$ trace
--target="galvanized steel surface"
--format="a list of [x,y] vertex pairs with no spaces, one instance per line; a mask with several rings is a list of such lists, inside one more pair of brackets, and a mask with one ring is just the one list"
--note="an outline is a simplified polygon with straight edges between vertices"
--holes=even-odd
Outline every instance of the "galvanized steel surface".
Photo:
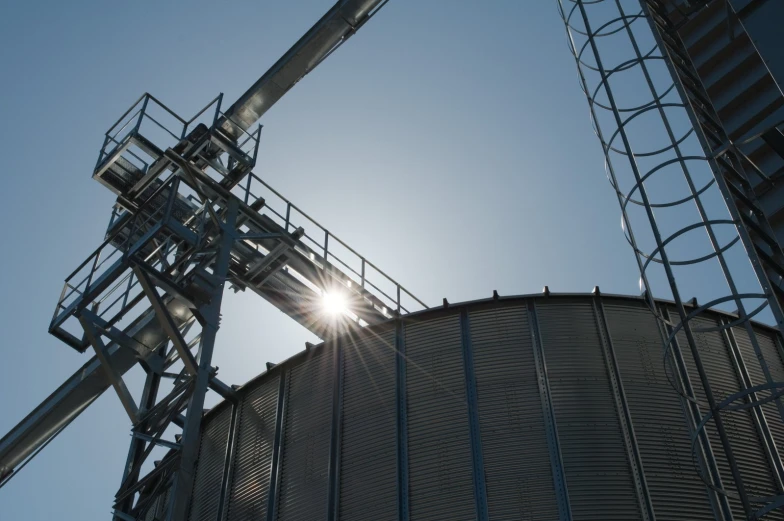
[[[693,454],[691,435],[695,430],[694,406],[707,411],[689,360],[664,361],[661,326],[640,298],[589,295],[553,295],[480,301],[411,315],[311,348],[254,379],[238,391],[236,436],[228,436],[232,406],[224,403],[205,417],[204,438],[196,473],[191,519],[231,520],[272,519],[476,520],[484,515],[493,520],[698,520],[731,519],[722,510],[723,501],[733,519],[743,519],[737,500],[709,488],[700,477],[715,467],[728,491],[732,481],[725,463],[708,453]],[[778,455],[784,436],[777,400],[770,400],[761,416],[747,410],[722,411],[744,478],[753,494],[773,495],[779,486],[771,469],[781,464]],[[705,366],[719,400],[763,379],[760,363],[748,344],[733,341],[728,330],[698,335]],[[775,375],[784,375],[784,367],[776,331],[755,326],[767,368]],[[276,432],[280,429],[280,484],[273,483]],[[732,322],[730,316],[707,311],[701,319],[705,323]],[[682,388],[690,380],[699,403],[686,402]],[[224,476],[229,482],[222,512],[217,512]],[[712,445],[718,444],[712,423],[705,429]],[[476,421],[471,419],[469,401],[476,399]],[[472,420],[477,422],[478,439],[472,439]],[[781,514],[773,511],[766,518],[781,519]],[[663,312],[672,306],[660,302]],[[399,482],[408,494],[400,494]]]
[[216,519],[219,513],[220,499],[224,473],[224,465],[228,446],[232,409],[231,404],[222,404],[221,409],[204,421],[201,433],[201,438],[191,501],[188,518],[191,521],[205,521]]
[[254,389],[245,394],[242,400],[237,428],[237,436],[234,449],[235,453],[231,468],[228,508],[226,519],[237,521],[249,521],[266,518],[270,475],[272,463],[273,446],[275,438],[276,417],[279,386],[279,376],[273,376]]

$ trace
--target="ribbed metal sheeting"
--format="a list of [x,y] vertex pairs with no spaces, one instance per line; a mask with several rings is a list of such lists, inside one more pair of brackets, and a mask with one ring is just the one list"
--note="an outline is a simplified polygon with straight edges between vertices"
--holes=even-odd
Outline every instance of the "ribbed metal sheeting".
[[409,487],[411,520],[474,520],[476,516],[472,475],[472,457],[467,409],[460,322],[459,317],[454,315],[406,326],[405,333],[407,368]]
[[509,519],[539,521],[557,521],[559,517],[544,422],[544,417],[538,387],[538,378],[534,358],[534,346],[527,306],[512,306],[507,308],[476,311],[469,313],[471,338],[479,407],[479,414],[487,492],[489,519]]
[[226,519],[230,521],[254,521],[266,518],[273,447],[275,438],[279,389],[279,375],[265,380],[261,385],[244,395],[240,408],[235,446],[235,453],[231,467],[228,509]]
[[221,494],[232,413],[231,404],[223,403],[217,413],[206,418],[202,427],[202,433],[193,487],[192,499],[189,514],[189,521],[209,521],[217,519],[219,512]]
[[537,304],[537,315],[555,415],[572,513],[575,519],[600,521],[610,519],[642,519],[624,438],[609,376],[593,302],[583,301],[545,301]]
[[323,349],[306,363],[293,367],[288,378],[287,401],[285,412],[284,439],[277,517],[279,521],[309,521],[323,518],[327,510],[328,474],[334,378],[333,349]]
[[396,469],[396,443],[395,358],[394,331],[382,331],[363,339],[348,339],[342,343],[344,362],[342,417],[342,431],[340,457],[340,483],[339,518],[343,521],[393,521],[397,519]]
[[[705,414],[704,397],[690,352],[673,353],[667,374],[661,346],[664,330],[638,298],[591,295],[550,295],[482,301],[419,313],[316,346],[271,369],[237,391],[236,409],[224,403],[205,417],[190,519],[218,521],[335,520],[429,521],[434,520],[625,520],[658,521],[744,519],[737,501],[710,490],[700,478],[695,462],[703,473],[718,472],[726,488],[731,491],[731,476],[712,422],[707,425],[708,452],[692,455],[691,435]],[[718,401],[737,391],[767,382],[760,359],[774,382],[784,380],[784,365],[776,332],[756,325],[760,357],[742,330],[698,333],[699,351]],[[778,401],[769,401],[759,414],[741,410],[723,414],[744,481],[753,493],[771,495],[776,490],[784,432]],[[709,312],[700,326],[731,324],[732,316]],[[698,403],[687,402],[679,393],[691,384]],[[765,519],[783,519],[777,511]]]
[[708,492],[693,466],[691,446],[685,419],[688,412],[680,396],[672,387],[664,368],[661,335],[658,322],[647,307],[626,302],[610,302],[603,305],[618,366],[640,453],[643,461],[647,484],[657,521],[672,521],[685,519],[706,520],[716,519]]

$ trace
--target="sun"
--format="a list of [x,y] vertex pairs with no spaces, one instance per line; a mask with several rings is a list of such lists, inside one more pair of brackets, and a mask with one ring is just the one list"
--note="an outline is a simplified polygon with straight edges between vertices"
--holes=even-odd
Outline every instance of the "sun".
[[339,292],[333,291],[331,292],[325,292],[322,297],[322,305],[325,311],[330,314],[336,316],[346,313],[348,309],[346,296]]

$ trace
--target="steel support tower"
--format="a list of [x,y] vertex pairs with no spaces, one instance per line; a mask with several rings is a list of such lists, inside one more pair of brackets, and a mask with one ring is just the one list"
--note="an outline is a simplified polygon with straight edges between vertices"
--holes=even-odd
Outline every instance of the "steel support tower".
[[[93,351],[95,356],[0,441],[0,479],[9,479],[107,388],[114,388],[132,424],[132,441],[114,505],[115,520],[143,519],[156,496],[166,493],[168,500],[167,520],[185,520],[199,446],[201,420],[208,389],[231,401],[235,391],[218,379],[211,361],[220,324],[222,296],[227,283],[236,291],[252,290],[323,339],[427,306],[252,173],[259,148],[262,126],[255,123],[282,95],[368,21],[385,2],[378,0],[340,0],[284,56],[230,107],[224,108],[221,94],[187,121],[148,93],[140,97],[106,133],[92,177],[118,196],[104,241],[66,280],[49,328],[52,334],[79,352]],[[134,397],[122,375],[138,364],[145,370],[146,380],[140,396]],[[346,312],[335,315],[325,312],[322,298],[337,294],[346,301]],[[151,462],[155,449],[166,451],[162,460]]]

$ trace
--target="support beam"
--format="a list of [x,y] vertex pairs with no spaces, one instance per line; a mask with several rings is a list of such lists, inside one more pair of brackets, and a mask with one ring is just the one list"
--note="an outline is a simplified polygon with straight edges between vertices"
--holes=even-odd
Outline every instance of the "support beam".
[[170,314],[163,300],[157,292],[151,280],[143,270],[138,266],[134,266],[133,270],[159,321],[162,328],[171,340],[185,366],[187,372],[191,375],[195,375],[197,371],[197,364],[178,328]]
[[221,236],[219,242],[219,249],[212,270],[216,283],[209,302],[200,308],[201,315],[204,320],[199,351],[198,367],[193,392],[189,400],[182,436],[182,449],[179,467],[173,481],[168,517],[172,521],[185,521],[187,513],[198,454],[200,430],[205,397],[211,376],[211,360],[219,327],[220,313],[224,286],[227,279],[232,248],[236,233],[235,228],[238,210],[237,200],[230,199],[226,213],[226,221],[221,224]]
[[474,497],[476,505],[476,521],[489,521],[485,476],[478,405],[478,398],[473,358],[473,348],[471,340],[470,323],[467,311],[464,306],[460,311],[461,342],[463,354],[466,400],[468,411],[473,469]]
[[159,355],[155,354],[151,355],[151,348],[143,344],[125,333],[112,326],[105,320],[90,310],[85,309],[81,311],[81,315],[97,328],[104,335],[119,346],[134,352],[139,359],[143,361],[156,372],[162,372],[164,359]]
[[106,353],[106,347],[104,343],[100,338],[100,334],[90,322],[85,317],[80,316],[79,321],[103,368],[111,384],[114,388],[121,402],[132,422],[135,425],[138,419],[138,408],[120,373],[115,369]]

